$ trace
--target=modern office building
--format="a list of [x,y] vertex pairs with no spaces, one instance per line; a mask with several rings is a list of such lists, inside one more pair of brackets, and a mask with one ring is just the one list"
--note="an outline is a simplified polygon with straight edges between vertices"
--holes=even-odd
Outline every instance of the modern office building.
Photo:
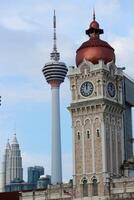
[[50,186],[51,184],[51,176],[49,175],[45,175],[47,176],[41,176],[37,182],[37,189],[47,189],[49,184]]
[[124,154],[125,160],[131,159],[133,156],[133,141],[132,124],[132,107],[134,107],[134,81],[129,77],[125,74],[124,73],[123,80],[124,90],[123,94],[124,98],[124,107],[125,107],[123,116],[124,124],[124,148],[125,156]]
[[35,185],[33,184],[28,183],[24,181],[15,180],[9,184],[8,183],[5,187],[5,192],[9,192],[20,191],[27,191],[36,189]]
[[37,183],[37,182],[42,174],[43,176],[44,174],[44,167],[40,166],[35,166],[33,167],[28,167],[28,183],[33,184],[35,187],[36,189]]

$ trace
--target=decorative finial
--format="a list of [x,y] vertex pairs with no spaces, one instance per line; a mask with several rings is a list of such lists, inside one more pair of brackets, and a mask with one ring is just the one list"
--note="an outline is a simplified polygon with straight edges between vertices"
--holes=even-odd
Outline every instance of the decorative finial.
[[93,20],[95,21],[96,18],[95,13],[95,8],[93,8]]
[[57,47],[56,40],[57,42],[56,31],[56,16],[55,11],[54,9],[53,22],[53,32],[54,30],[53,35],[53,52],[51,54],[51,60],[55,61],[59,61],[60,57],[60,55],[57,51]]

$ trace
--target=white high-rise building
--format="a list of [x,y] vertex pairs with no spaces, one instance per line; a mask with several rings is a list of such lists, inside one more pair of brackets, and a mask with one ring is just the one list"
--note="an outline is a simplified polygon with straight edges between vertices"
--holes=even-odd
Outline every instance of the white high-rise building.
[[20,148],[19,149],[19,144],[16,137],[16,135],[15,133],[11,144],[10,146],[9,140],[8,140],[5,151],[2,164],[1,182],[1,191],[5,191],[5,186],[16,180],[23,180],[23,175],[22,160]]

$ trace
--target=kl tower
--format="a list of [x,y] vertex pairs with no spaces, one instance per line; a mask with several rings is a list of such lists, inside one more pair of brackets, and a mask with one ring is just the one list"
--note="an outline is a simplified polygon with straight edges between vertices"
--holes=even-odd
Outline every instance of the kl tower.
[[50,53],[51,62],[45,64],[45,65],[42,70],[47,82],[51,85],[52,99],[52,141],[51,162],[51,183],[53,184],[62,183],[62,169],[61,150],[61,142],[60,123],[60,100],[59,96],[60,88],[60,84],[65,81],[64,80],[68,70],[65,64],[65,63],[59,61],[60,59],[60,54],[57,50],[56,39],[56,17],[55,12],[54,10],[53,23],[53,27],[54,31],[53,40],[54,41],[53,46],[53,50],[51,54]]

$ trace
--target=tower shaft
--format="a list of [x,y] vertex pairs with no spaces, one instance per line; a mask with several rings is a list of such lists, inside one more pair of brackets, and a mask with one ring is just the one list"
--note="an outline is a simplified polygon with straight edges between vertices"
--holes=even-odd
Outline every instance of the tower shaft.
[[52,184],[62,183],[62,170],[61,153],[61,144],[60,121],[60,107],[59,90],[59,86],[54,86],[56,87],[52,87],[51,92],[52,90],[52,158],[52,177]]
[[51,160],[52,158],[51,167],[51,171],[52,175],[51,182],[53,184],[62,183],[62,171],[61,152],[61,142],[60,123],[60,105],[59,94],[60,84],[65,81],[64,80],[66,76],[68,70],[65,64],[65,63],[59,61],[60,57],[60,53],[58,53],[56,43],[56,16],[54,11],[53,23],[54,33],[54,38],[53,36],[54,41],[53,50],[51,54],[50,53],[51,62],[46,63],[42,70],[43,73],[47,82],[51,85],[52,97],[52,149],[51,156],[52,154]]

